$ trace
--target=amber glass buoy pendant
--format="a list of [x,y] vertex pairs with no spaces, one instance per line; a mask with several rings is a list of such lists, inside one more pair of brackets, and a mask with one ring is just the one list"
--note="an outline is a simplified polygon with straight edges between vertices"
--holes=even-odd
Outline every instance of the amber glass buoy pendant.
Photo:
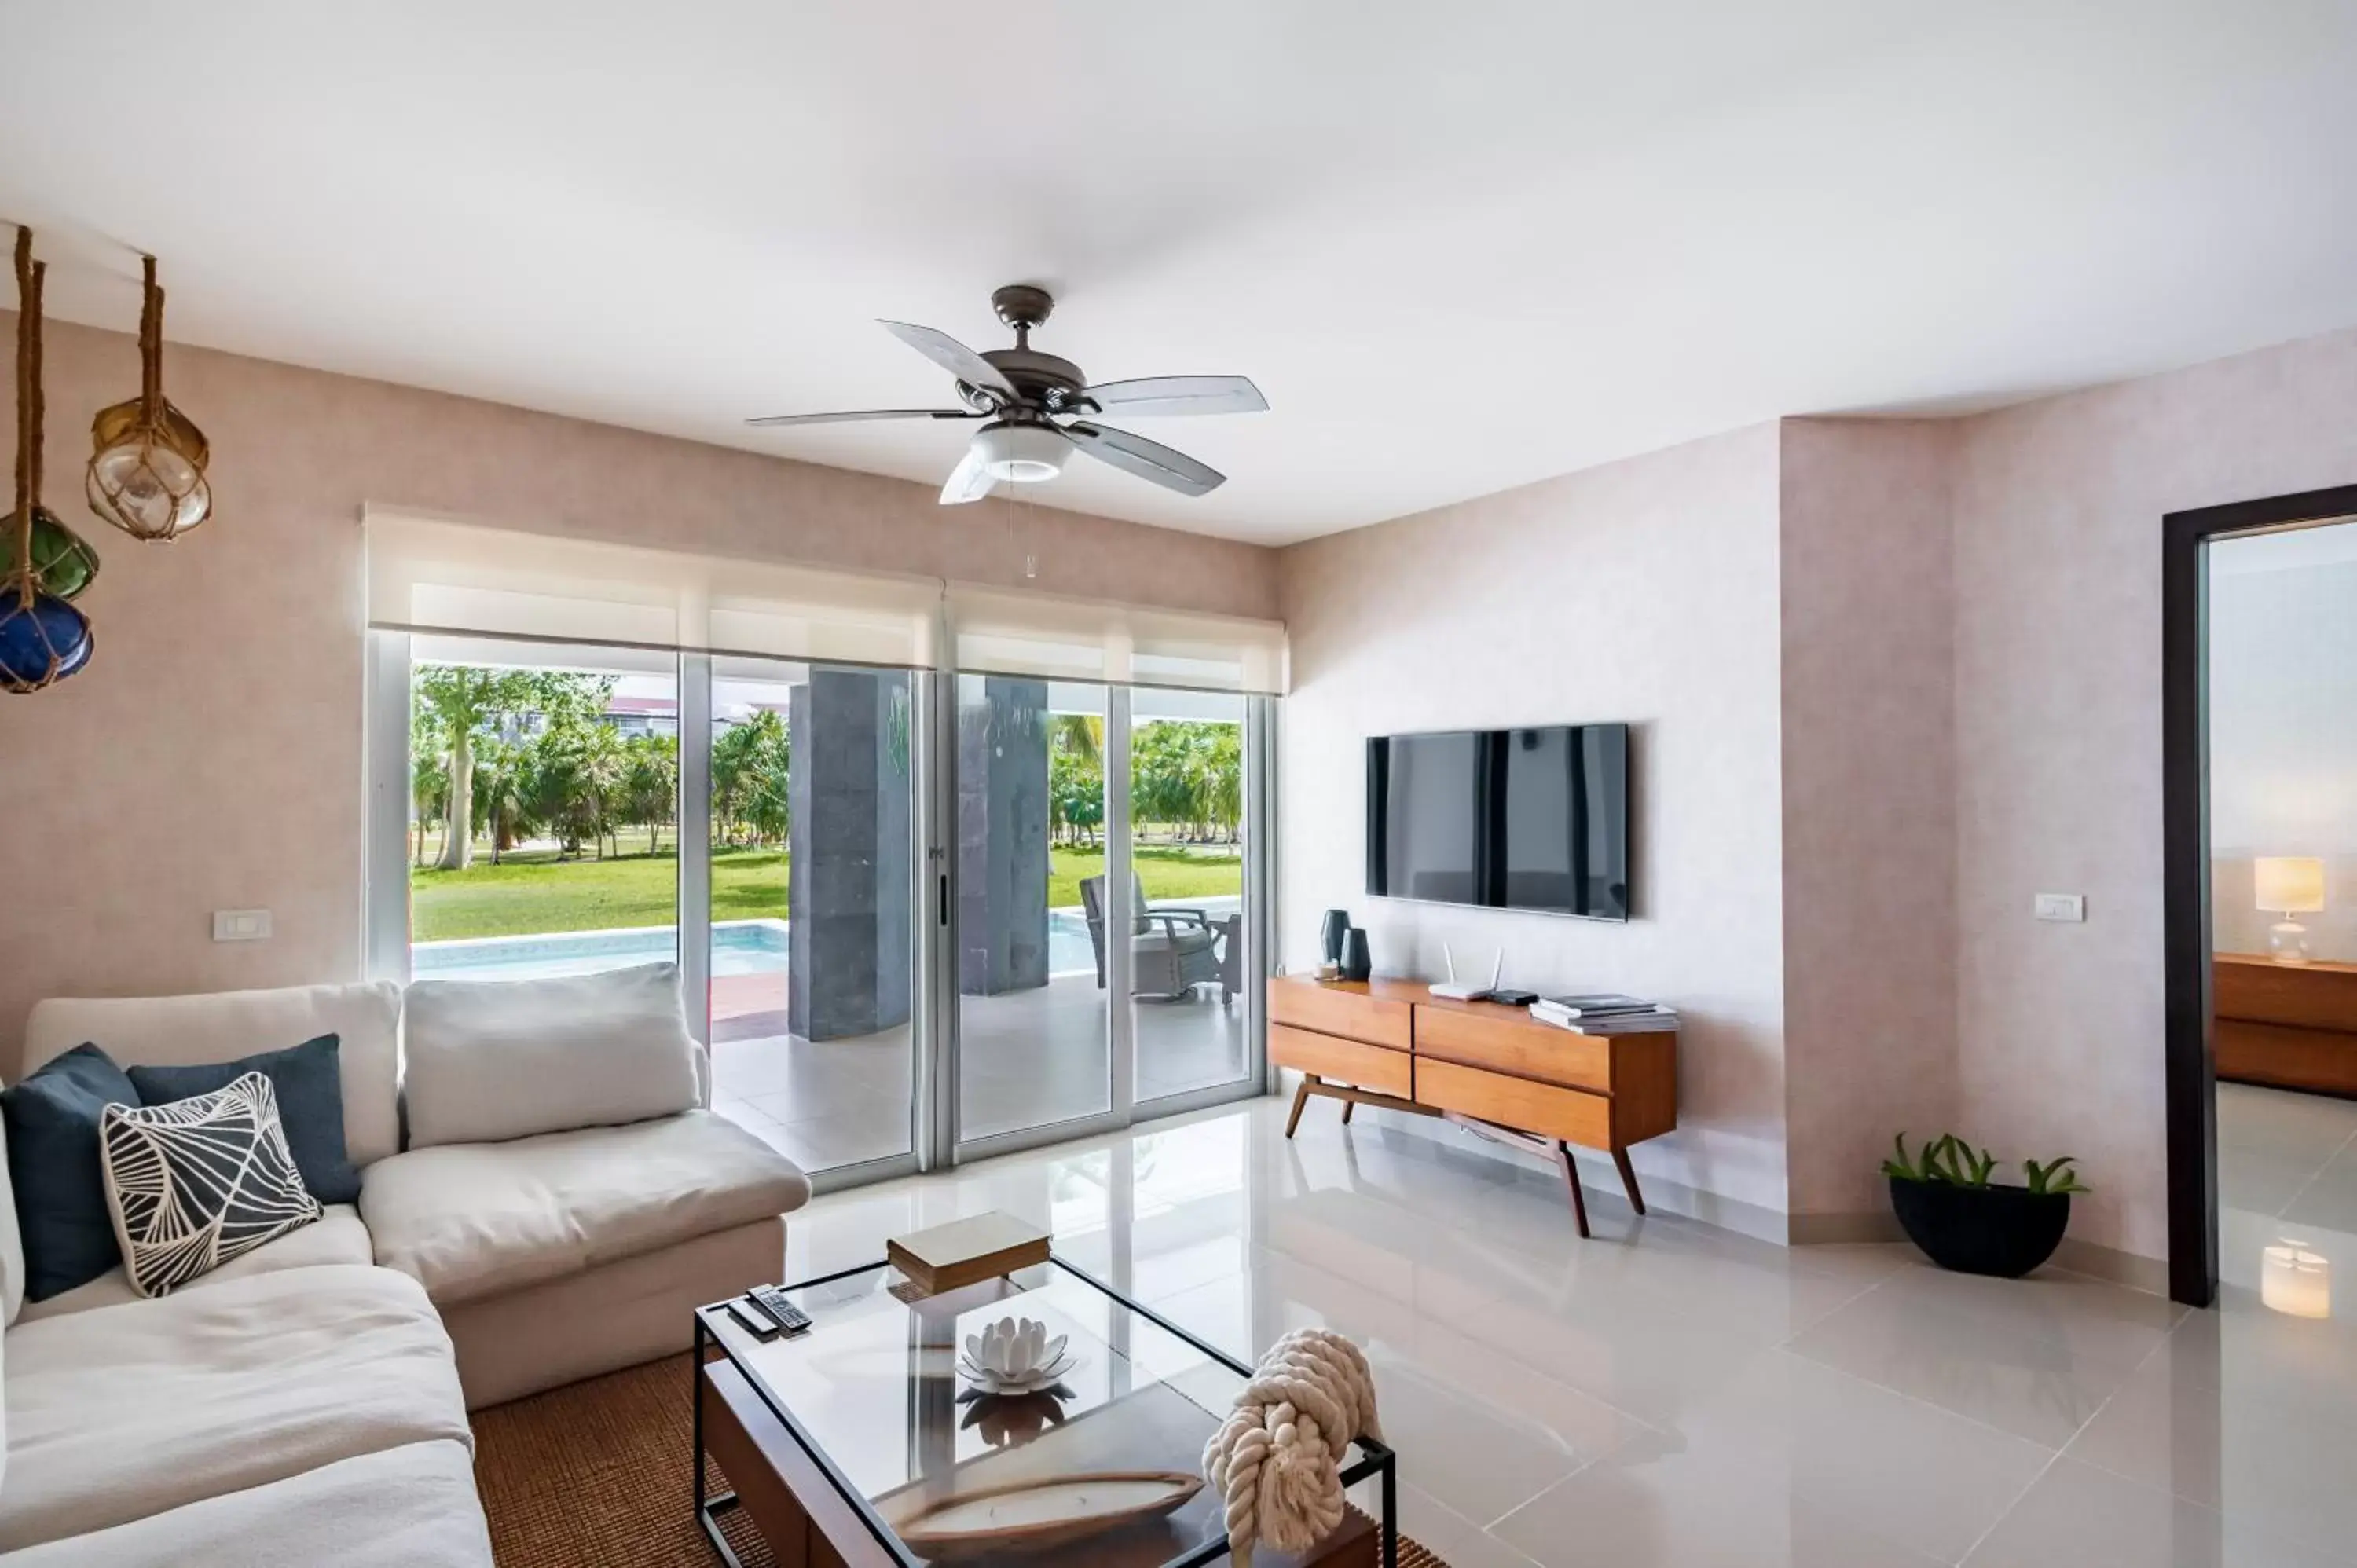
[[90,507],[100,517],[135,537],[149,541],[169,541],[201,523],[210,513],[211,498],[206,474],[210,453],[204,435],[163,395],[161,367],[164,293],[156,282],[155,259],[144,258],[144,297],[140,336],[143,385],[140,397],[102,410],[93,424],[94,454],[88,467],[86,489]]

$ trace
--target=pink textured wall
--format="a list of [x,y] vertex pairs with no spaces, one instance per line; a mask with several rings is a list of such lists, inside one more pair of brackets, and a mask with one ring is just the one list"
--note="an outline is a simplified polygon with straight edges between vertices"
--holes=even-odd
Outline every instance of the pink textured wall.
[[[2077,1154],[2095,1191],[2073,1217],[2073,1238],[2154,1258],[2165,1257],[2160,673],[2160,517],[2173,510],[2357,482],[2357,332],[2346,332],[1980,416],[1964,426],[1955,493],[1959,1058],[1964,1122],[1984,1140],[2019,1153]],[[2035,923],[2030,900],[2039,890],[2085,894],[2085,925]]]
[[[1275,612],[1274,553],[1255,546],[997,500],[945,510],[924,487],[213,352],[171,348],[166,384],[212,440],[218,517],[181,542],[144,546],[95,521],[80,498],[91,414],[137,390],[136,349],[127,336],[54,324],[48,328],[48,503],[102,553],[102,575],[81,602],[95,620],[99,649],[90,669],[48,693],[0,700],[0,1060],[10,1060],[27,1007],[43,994],[189,991],[341,979],[358,974],[361,956],[361,506],[372,501],[535,530],[748,556],[883,569],[1265,618]],[[275,937],[264,943],[212,944],[208,911],[251,905],[274,910]],[[1,428],[14,432],[13,391],[0,387]],[[14,315],[0,314],[0,342],[14,342]]]
[[1792,1214],[1873,1221],[1889,1209],[1878,1167],[1896,1130],[1921,1136],[1946,1130],[1957,1111],[1953,631],[1950,482],[1958,428],[1948,422],[1800,419],[1783,423],[1781,494],[1784,989],[1789,1167]]
[[[1674,1000],[1682,1009],[1680,1131],[1634,1151],[1641,1172],[1749,1208],[1703,1211],[1750,1229],[1785,1210],[1785,1085],[1778,672],[1778,427],[1770,424],[1286,549],[1282,555],[1283,607],[1291,640],[1294,684],[1283,714],[1280,951],[1295,970],[1314,964],[1321,911],[1343,906],[1367,929],[1379,972],[1428,977],[1442,973],[1442,943],[1481,966],[1501,947],[1508,981],[1538,990],[1620,989]],[[1364,895],[1363,741],[1372,734],[1590,721],[1634,724],[1636,918],[1626,925],[1372,899]]]

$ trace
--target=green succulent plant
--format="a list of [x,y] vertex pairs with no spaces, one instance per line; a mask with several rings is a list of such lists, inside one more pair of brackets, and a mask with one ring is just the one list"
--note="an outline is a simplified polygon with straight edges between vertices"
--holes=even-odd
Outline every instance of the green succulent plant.
[[[1955,1134],[1947,1133],[1923,1144],[1919,1153],[1910,1157],[1904,1133],[1894,1139],[1894,1156],[1882,1161],[1882,1174],[1897,1179],[1972,1187],[1988,1187],[1999,1162],[1986,1149],[1977,1149]],[[2073,1156],[2061,1156],[2049,1162],[2024,1160],[2029,1192],[2043,1195],[2090,1191],[2075,1176]]]
[[2092,1190],[2079,1182],[2075,1172],[2068,1168],[2075,1163],[2072,1156],[2061,1156],[2043,1165],[2034,1160],[2025,1160],[2023,1164],[2029,1178],[2029,1189],[2038,1194],[2082,1192]]

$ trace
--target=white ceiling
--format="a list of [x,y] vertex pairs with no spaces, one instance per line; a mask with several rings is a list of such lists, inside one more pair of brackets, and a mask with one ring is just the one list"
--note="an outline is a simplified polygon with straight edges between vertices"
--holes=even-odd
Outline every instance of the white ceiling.
[[743,0],[71,5],[0,0],[0,215],[41,226],[56,315],[130,328],[137,246],[163,257],[172,338],[918,479],[944,477],[964,436],[952,424],[748,432],[747,414],[942,403],[948,379],[871,324],[879,316],[934,324],[981,348],[1006,342],[986,297],[1003,281],[1046,282],[1062,303],[1038,341],[1103,379],[1187,371],[1248,372],[1275,405],[1262,415],[1137,423],[1232,476],[1213,497],[1189,501],[1080,459],[1038,500],[1274,543],[1369,522],[1783,413],[1972,408],[2357,324],[2357,6],[2347,0],[1780,0],[1671,4],[1197,0],[1167,5]]

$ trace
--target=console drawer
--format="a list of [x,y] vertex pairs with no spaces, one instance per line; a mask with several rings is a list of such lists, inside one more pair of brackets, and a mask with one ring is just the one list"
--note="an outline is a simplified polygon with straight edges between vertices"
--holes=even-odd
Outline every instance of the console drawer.
[[1415,1047],[1416,1055],[1601,1093],[1611,1090],[1611,1038],[1583,1036],[1521,1017],[1427,1005],[1417,1010]]
[[1415,1101],[1508,1127],[1598,1149],[1611,1148],[1611,1101],[1607,1097],[1426,1058],[1415,1066]]
[[1404,1052],[1410,1048],[1413,1016],[1409,1002],[1376,996],[1363,987],[1322,986],[1307,980],[1280,980],[1267,985],[1268,1014],[1274,1023],[1381,1046]]
[[1269,1058],[1282,1067],[1405,1099],[1412,1095],[1413,1060],[1407,1053],[1272,1023],[1268,1030]]

